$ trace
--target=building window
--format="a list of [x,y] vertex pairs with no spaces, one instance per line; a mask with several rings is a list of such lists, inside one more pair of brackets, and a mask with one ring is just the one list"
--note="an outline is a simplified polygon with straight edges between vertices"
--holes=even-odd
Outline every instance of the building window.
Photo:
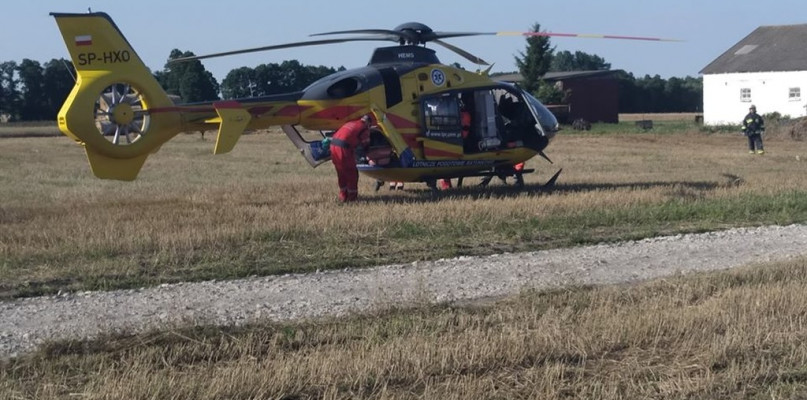
[[789,101],[800,101],[801,97],[800,91],[800,87],[796,87],[794,88],[789,88]]
[[740,92],[741,98],[741,102],[751,102],[751,89],[749,88],[741,88],[741,94]]

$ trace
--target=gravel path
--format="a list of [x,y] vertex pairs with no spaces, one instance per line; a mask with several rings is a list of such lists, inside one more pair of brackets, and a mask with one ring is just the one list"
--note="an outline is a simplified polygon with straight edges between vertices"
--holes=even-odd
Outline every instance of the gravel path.
[[268,319],[276,321],[360,312],[415,301],[463,301],[516,294],[524,288],[546,288],[572,284],[605,284],[643,280],[679,273],[724,269],[753,263],[775,261],[807,255],[807,225],[792,225],[729,230],[710,233],[669,236],[622,243],[482,257],[466,257],[408,264],[236,280],[173,284],[144,289],[78,293],[0,302],[0,358],[13,357],[33,349],[44,340],[51,338],[75,338],[92,337],[102,332],[123,331],[130,332],[188,322],[220,324],[239,324]]

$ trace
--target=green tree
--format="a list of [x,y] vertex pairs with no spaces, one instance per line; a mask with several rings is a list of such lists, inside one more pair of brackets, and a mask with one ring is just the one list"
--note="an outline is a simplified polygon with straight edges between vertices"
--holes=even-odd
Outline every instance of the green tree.
[[0,103],[0,112],[10,115],[12,119],[19,119],[19,108],[21,103],[21,99],[19,87],[19,81],[17,75],[17,63],[12,61],[0,63],[0,88],[2,88],[2,103]]
[[223,99],[230,99],[251,97],[255,97],[255,90],[257,86],[254,69],[247,67],[242,67],[230,71],[221,83],[221,91]]
[[193,102],[210,101],[219,99],[219,84],[210,72],[206,70],[199,60],[195,60],[179,62],[170,62],[170,60],[182,57],[190,57],[196,55],[191,52],[183,52],[177,49],[173,49],[169,56],[169,60],[162,71],[158,71],[155,76],[163,88],[170,94],[176,95],[180,96],[183,102]]
[[64,59],[52,59],[44,64],[43,77],[43,84],[45,97],[43,114],[49,119],[56,119],[58,112],[75,84],[75,70],[72,63]]
[[275,63],[271,63],[267,64],[262,64],[257,66],[254,71],[256,86],[254,90],[254,96],[265,96],[273,94],[281,93],[284,91],[285,87],[283,83],[283,74],[279,64]]
[[[519,52],[519,56],[515,58],[515,62],[518,69],[523,78],[522,84],[525,89],[532,93],[536,93],[542,84],[542,78],[549,69],[552,59],[554,48],[550,46],[549,36],[529,36],[527,39],[527,45],[525,51]],[[540,24],[535,22],[529,32],[540,32]]]
[[681,112],[701,112],[703,109],[703,83],[702,78],[687,76],[683,80],[683,100]]
[[610,70],[611,64],[606,62],[602,57],[579,51],[572,53],[567,50],[554,54],[551,62],[550,71],[581,71],[604,70]]
[[28,59],[24,59],[17,67],[17,71],[21,85],[21,102],[19,111],[21,120],[29,121],[36,120],[42,120],[47,118],[44,112],[46,103],[43,79],[43,69],[41,65],[38,61]]
[[[550,47],[549,37],[545,36],[528,36],[526,51],[520,52],[520,57],[516,57],[515,61],[520,73],[523,78],[522,85],[527,91],[531,93],[544,103],[551,104],[561,102],[564,97],[564,93],[552,84],[545,82],[543,77],[549,69],[551,65],[554,51],[554,47]],[[531,32],[540,32],[540,24],[536,23],[531,27]]]
[[684,78],[673,77],[667,80],[662,79],[657,75],[652,77],[648,75],[642,78],[637,79],[631,74],[623,72],[618,73],[619,87],[619,111],[625,113],[658,112],[695,112],[702,111],[702,79],[688,76]]
[[637,85],[640,90],[638,91],[640,103],[644,105],[644,112],[665,112],[664,101],[665,103],[664,89],[667,83],[658,75],[651,76],[646,75],[641,79],[637,80]]
[[[297,60],[287,60],[280,64],[274,63],[257,65],[254,69],[246,67],[231,70],[222,82],[221,90],[223,97],[227,99],[266,96],[276,94],[294,92],[302,90],[317,80],[338,71],[332,67],[318,66],[308,66],[300,64]],[[343,66],[338,70],[344,70]]]

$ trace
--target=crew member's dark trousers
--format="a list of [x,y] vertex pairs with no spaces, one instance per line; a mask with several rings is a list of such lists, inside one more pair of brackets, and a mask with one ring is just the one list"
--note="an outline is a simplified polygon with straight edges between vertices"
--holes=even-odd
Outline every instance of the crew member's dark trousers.
[[760,134],[750,134],[752,135],[748,135],[748,138],[749,150],[764,150],[763,148],[762,135]]
[[358,189],[358,172],[354,152],[352,149],[345,148],[331,145],[331,157],[337,173],[339,189],[339,198],[341,202],[354,201],[357,199]]

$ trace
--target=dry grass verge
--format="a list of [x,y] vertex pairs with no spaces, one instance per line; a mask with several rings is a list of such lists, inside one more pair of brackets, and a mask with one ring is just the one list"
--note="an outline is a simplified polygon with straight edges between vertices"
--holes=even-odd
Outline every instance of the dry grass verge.
[[141,399],[162,398],[227,399],[370,398],[379,399],[584,398],[588,399],[659,398],[671,399],[802,398],[807,395],[805,364],[807,360],[807,291],[807,259],[726,272],[663,279],[633,286],[585,287],[526,294],[491,305],[474,307],[424,306],[413,311],[389,312],[372,316],[294,324],[253,326],[239,329],[199,328],[104,338],[100,341],[55,343],[33,356],[12,361],[0,368],[0,397],[44,399],[74,397],[93,399]]
[[6,123],[0,124],[0,139],[9,138],[22,138],[45,137],[52,137],[61,136],[62,134],[59,130],[57,124],[53,121],[39,121],[35,122],[13,123]]
[[626,122],[631,122],[643,120],[662,121],[683,121],[693,123],[695,122],[698,115],[702,117],[703,113],[631,113],[629,114],[618,114],[619,121]]

